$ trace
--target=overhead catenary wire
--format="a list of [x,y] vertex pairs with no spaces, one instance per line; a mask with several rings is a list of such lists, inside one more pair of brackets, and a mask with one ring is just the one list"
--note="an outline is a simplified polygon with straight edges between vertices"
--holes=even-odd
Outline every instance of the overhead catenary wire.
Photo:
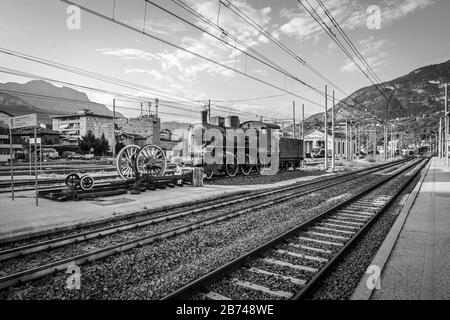
[[82,10],[100,18],[114,23],[123,27],[142,34],[150,38],[158,41],[175,48],[216,65],[223,68],[239,74],[266,85],[279,90],[290,94],[304,101],[308,102],[317,106],[321,106],[321,104],[301,96],[290,91],[280,87],[272,83],[266,81],[233,68],[215,60],[171,42],[162,38],[149,33],[143,32],[132,26],[120,21],[115,20],[110,17],[95,11],[68,0],[59,0],[70,5],[76,5]]
[[300,4],[305,10],[319,25],[325,32],[338,46],[344,53],[375,87],[386,100],[389,100],[385,93],[380,89],[378,84],[372,78],[361,66],[355,59],[353,56],[337,37],[334,33],[330,32],[330,29],[314,7],[309,0],[303,0],[310,6],[311,10],[304,5],[301,0],[297,0]]
[[[116,97],[121,97],[120,101],[125,102],[144,102],[153,101],[153,99],[149,97],[136,96],[102,89],[85,86],[63,81],[58,80],[33,74],[7,68],[0,66],[0,72],[18,76],[25,77],[31,79],[43,80],[51,82],[65,85],[69,85],[74,87],[81,88],[87,90],[94,91],[110,95]],[[182,111],[193,112],[197,112],[201,110],[200,105],[197,111],[191,108],[183,107],[179,105],[174,106],[171,104],[177,104],[177,102],[170,101],[166,100],[159,100],[159,105],[166,106],[170,108],[177,109]],[[260,115],[253,113],[239,110],[231,108],[218,105],[214,105],[219,109],[223,109],[225,110],[220,112],[228,112],[232,111],[236,114],[239,114],[247,116],[259,117]],[[93,102],[89,103],[98,104]]]
[[[361,107],[359,103],[348,94],[340,88],[334,83],[323,75],[317,70],[309,64],[302,58],[301,58],[292,50],[262,27],[248,15],[230,1],[228,1],[229,5],[229,9],[244,21],[250,25],[257,30],[268,39],[273,42],[279,47],[301,63],[322,79],[334,87],[357,105]],[[346,106],[354,108],[354,105],[349,104],[343,100],[340,100],[339,102],[343,108],[348,110]],[[376,115],[366,109],[366,113],[367,112],[376,117]],[[325,93],[321,92],[321,96],[325,97]],[[180,0],[171,0],[174,1],[183,2]],[[331,101],[331,97],[326,98]]]
[[[97,103],[90,101],[81,100],[65,98],[55,96],[24,92],[1,89],[0,88],[0,92],[2,92],[19,96],[31,97],[39,99],[46,99],[64,102],[77,103],[89,105],[90,104],[97,104]],[[158,111],[158,113],[173,116],[179,116],[185,118],[198,119],[198,117],[196,116],[183,115],[178,113],[174,113],[162,112]],[[115,107],[119,109],[131,110],[136,111],[141,111],[141,109],[137,107],[133,108],[133,107],[120,106],[116,105]],[[112,107],[112,104],[102,104],[106,106]],[[161,106],[171,107],[164,104],[158,104]]]
[[[334,87],[339,91],[345,95],[348,96],[343,90],[329,79],[322,74],[305,60],[302,58],[286,45],[266,30],[260,25],[252,18],[238,7],[234,5],[230,0],[230,10],[244,21],[254,28],[268,39],[303,65],[320,78]],[[180,2],[182,0],[175,0]],[[322,96],[325,96],[324,92]]]
[[[159,92],[159,90],[138,84],[123,80],[103,75],[75,67],[60,63],[22,53],[8,49],[4,48],[0,48],[0,52],[9,55],[14,56],[26,60],[41,64],[61,70],[84,76],[93,79],[134,90],[135,91],[146,92],[153,95],[166,98],[170,100],[179,101],[163,93]],[[192,103],[184,101],[185,102],[180,102],[181,104],[192,105]]]
[[[367,61],[350,38],[342,28],[321,0],[317,0],[317,1],[331,22],[342,36],[346,42],[356,55],[366,68],[366,69],[370,71],[374,78],[382,85],[382,81]],[[391,92],[389,96],[387,107],[388,109],[391,99],[395,99],[400,106],[402,104],[397,100]]]

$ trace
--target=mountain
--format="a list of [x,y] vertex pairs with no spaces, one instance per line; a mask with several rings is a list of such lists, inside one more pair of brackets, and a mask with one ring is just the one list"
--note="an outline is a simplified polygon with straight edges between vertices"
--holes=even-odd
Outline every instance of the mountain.
[[178,129],[182,129],[187,130],[191,124],[189,123],[185,123],[173,121],[171,122],[165,122],[161,123],[161,130],[168,129],[171,131],[174,131]]
[[0,111],[6,112],[15,116],[20,116],[33,113],[36,113],[38,118],[38,122],[47,124],[51,123],[50,118],[52,115],[61,114],[54,111],[45,109],[38,108],[31,105],[20,98],[15,96],[10,95],[2,92],[0,92]]
[[[4,90],[0,94],[0,109],[11,113],[17,115],[33,112],[38,113],[39,117],[46,120],[45,123],[51,123],[50,115],[72,114],[83,109],[89,109],[96,114],[112,116],[112,111],[108,109],[105,105],[91,102],[85,93],[66,87],[58,87],[48,82],[40,80],[34,80],[23,84],[10,82],[8,83],[0,84],[0,90]],[[118,118],[123,116],[119,113],[117,113]]]
[[[336,105],[336,119],[342,119],[350,118],[357,119],[372,117],[370,114],[382,119],[386,118],[391,119],[427,115],[443,110],[444,106],[444,101],[443,90],[439,88],[438,82],[450,82],[450,60],[443,63],[423,67],[415,70],[406,75],[402,76],[390,81],[385,82],[378,86],[389,98],[389,103],[386,99],[375,86],[370,86],[359,89],[341,102]],[[316,120],[323,121],[323,112],[309,117],[306,121],[313,122]]]

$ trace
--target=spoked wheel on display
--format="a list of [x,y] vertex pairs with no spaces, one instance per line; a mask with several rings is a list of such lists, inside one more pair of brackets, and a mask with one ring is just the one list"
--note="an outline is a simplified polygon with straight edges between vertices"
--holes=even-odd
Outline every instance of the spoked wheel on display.
[[66,178],[65,182],[68,187],[76,188],[79,184],[80,183],[80,179],[79,175],[75,174],[69,174]]
[[128,145],[121,150],[118,154],[116,160],[116,169],[119,175],[123,179],[130,179],[135,176],[136,164],[136,159],[137,155],[140,150],[140,147],[135,145]]
[[146,145],[139,151],[137,155],[136,162],[137,170],[142,174],[148,174],[154,176],[163,176],[166,170],[166,158],[164,152],[160,147],[153,145]]
[[94,186],[95,183],[93,178],[87,175],[83,176],[82,176],[80,180],[80,186],[82,190],[86,191],[91,190]]

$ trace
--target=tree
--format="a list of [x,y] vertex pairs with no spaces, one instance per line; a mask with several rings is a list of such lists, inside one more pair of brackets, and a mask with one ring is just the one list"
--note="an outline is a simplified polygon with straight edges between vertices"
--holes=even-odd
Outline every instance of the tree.
[[83,136],[79,142],[79,146],[81,150],[83,153],[87,153],[91,152],[92,147],[93,148],[95,149],[96,143],[98,139],[95,136],[91,130],[89,130],[85,136]]
[[105,133],[103,133],[100,139],[96,139],[95,142],[94,147],[94,151],[96,155],[105,155],[105,154],[109,149],[109,143],[104,134]]
[[115,147],[115,151],[117,155],[125,146],[122,142],[121,142],[117,142]]

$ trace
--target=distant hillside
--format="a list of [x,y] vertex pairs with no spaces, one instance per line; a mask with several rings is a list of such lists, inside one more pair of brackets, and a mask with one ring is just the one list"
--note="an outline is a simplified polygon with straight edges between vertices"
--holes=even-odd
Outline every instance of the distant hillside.
[[[24,84],[14,83],[8,83],[0,84],[0,90],[6,90],[0,93],[0,109],[16,115],[24,114],[32,112],[36,112],[43,123],[50,123],[50,115],[71,114],[79,110],[85,109],[89,109],[97,114],[106,115],[112,115],[112,111],[108,109],[105,105],[91,102],[85,93],[66,87],[58,87],[48,82],[39,80],[34,80]],[[117,113],[117,116],[122,117],[121,113]]]
[[[374,86],[366,87],[358,90],[343,100],[344,103],[338,103],[336,107],[336,115],[337,119],[344,119],[348,118],[359,119],[367,117],[371,113],[382,119],[388,118],[389,119],[401,118],[431,114],[443,109],[444,101],[443,90],[439,88],[438,82],[450,82],[450,60],[443,63],[424,67],[414,70],[408,74],[382,84],[378,87],[388,96],[394,97],[388,102]],[[312,122],[323,119],[323,112],[309,117],[307,121]],[[353,106],[353,107],[346,106],[345,103]]]
[[173,121],[171,122],[165,122],[161,123],[161,130],[168,129],[171,131],[174,131],[178,129],[188,129],[191,124],[189,123],[184,123]]
[[0,111],[4,111],[15,116],[21,116],[27,114],[33,113],[37,113],[38,117],[38,122],[48,124],[50,123],[50,116],[59,114],[63,114],[50,110],[37,108],[33,106],[21,99],[17,97],[7,94],[0,92]]

